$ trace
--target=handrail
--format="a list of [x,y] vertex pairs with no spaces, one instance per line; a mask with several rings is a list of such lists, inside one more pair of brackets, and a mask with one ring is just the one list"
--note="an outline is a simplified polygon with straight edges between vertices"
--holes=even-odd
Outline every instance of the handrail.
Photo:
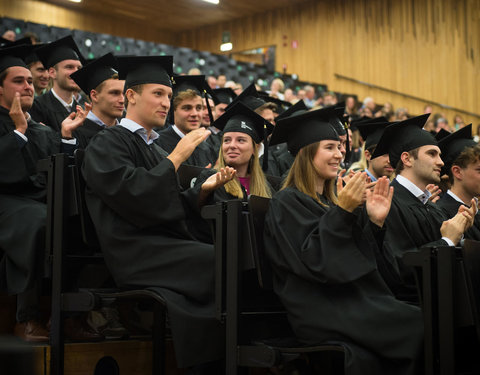
[[451,110],[479,118],[480,118],[480,114],[478,114],[461,109],[457,108],[444,104],[436,102],[401,92],[387,88],[374,84],[366,82],[350,77],[345,76],[337,73],[333,74],[337,78],[346,80],[372,88],[380,89],[381,90],[392,93],[412,99],[424,102],[430,104],[438,106],[442,108]]

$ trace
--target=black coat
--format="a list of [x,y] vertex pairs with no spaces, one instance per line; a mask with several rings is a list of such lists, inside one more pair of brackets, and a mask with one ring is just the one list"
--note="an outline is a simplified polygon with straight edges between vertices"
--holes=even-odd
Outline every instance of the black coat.
[[[184,162],[185,164],[192,165],[204,168],[209,164],[213,167],[218,157],[218,153],[215,153],[213,149],[205,142],[201,142],[195,149],[191,156]],[[155,142],[159,145],[169,154],[174,150],[181,138],[174,130],[172,126],[159,132],[159,138]]]
[[15,127],[7,109],[0,107],[0,248],[6,253],[2,260],[0,271],[2,282],[10,294],[19,294],[33,287],[35,280],[39,278],[43,269],[43,263],[45,248],[45,228],[46,216],[45,193],[46,179],[44,173],[38,173],[36,169],[38,161],[51,155],[62,151],[60,136],[50,128],[30,120],[25,135],[28,139],[27,143],[19,142],[18,136],[14,133]]
[[91,139],[99,132],[106,128],[94,122],[87,118],[84,120],[83,124],[74,131],[73,130],[72,136],[77,139],[78,147],[81,149],[85,149]]
[[123,287],[131,286],[152,288],[162,295],[166,300],[178,364],[183,367],[218,359],[223,356],[223,328],[214,317],[214,247],[197,241],[190,234],[186,225],[188,210],[196,210],[198,189],[190,189],[184,192],[180,191],[174,166],[165,156],[165,152],[157,144],[147,145],[141,137],[118,125],[104,130],[91,140],[86,150],[83,171],[87,186],[86,195],[87,205],[96,228],[105,261],[117,284]]
[[35,98],[33,105],[29,113],[36,122],[40,122],[50,127],[57,132],[61,132],[61,124],[66,117],[72,112],[76,111],[77,102],[73,100],[72,110],[70,112],[56,99],[51,90],[46,93]]
[[[459,207],[463,204],[456,200],[451,196],[445,192],[441,198],[441,199],[437,201],[436,205],[441,209],[448,219],[453,217],[457,214]],[[480,215],[476,214],[474,219],[474,223],[472,227],[465,233],[465,238],[480,241]]]
[[267,254],[272,263],[274,274],[274,289],[287,310],[289,320],[298,339],[306,344],[339,343],[346,348],[345,374],[415,374],[422,349],[423,329],[421,312],[419,308],[395,299],[377,269],[376,254],[377,242],[381,242],[382,230],[363,218],[361,212],[350,213],[331,205],[323,206],[312,198],[293,188],[285,188],[273,197],[266,217],[264,238]]
[[404,187],[395,180],[391,184],[394,188],[392,204],[386,223],[387,230],[385,236],[383,246],[383,259],[386,259],[382,273],[395,294],[398,298],[415,302],[419,300],[413,270],[408,266],[404,265],[402,258],[406,251],[415,251],[425,246],[448,246],[447,242],[441,239],[440,228],[446,217],[436,205],[429,202],[424,204]]

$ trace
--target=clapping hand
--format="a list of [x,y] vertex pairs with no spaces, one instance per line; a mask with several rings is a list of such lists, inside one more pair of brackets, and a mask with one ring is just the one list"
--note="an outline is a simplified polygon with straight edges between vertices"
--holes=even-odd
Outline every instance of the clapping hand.
[[389,186],[389,181],[387,177],[381,177],[376,183],[373,190],[367,189],[366,196],[366,207],[367,213],[371,221],[378,226],[382,227],[387,216],[389,212],[393,195],[393,187]]
[[72,138],[72,132],[80,126],[82,125],[92,107],[89,103],[85,103],[85,110],[78,104],[76,108],[76,112],[72,112],[67,118],[62,121],[61,128],[61,133],[63,138]]

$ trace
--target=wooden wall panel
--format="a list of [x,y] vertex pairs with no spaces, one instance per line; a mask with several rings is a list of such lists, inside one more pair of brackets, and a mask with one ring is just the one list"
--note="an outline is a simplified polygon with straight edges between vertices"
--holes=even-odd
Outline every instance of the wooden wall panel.
[[[338,91],[356,93],[361,98],[372,95],[379,103],[390,101],[397,107],[407,107],[411,113],[421,113],[426,101],[433,101],[474,113],[480,114],[480,2],[475,0],[332,0],[306,1],[302,6],[292,6],[245,18],[201,28],[181,33],[178,41],[180,45],[219,53],[222,31],[230,30],[234,51],[238,51],[271,45],[277,45],[276,70],[281,71],[285,64],[289,73],[297,73],[301,79],[328,84],[329,88]],[[335,77],[335,73],[424,99],[416,100]],[[456,112],[434,106],[434,112],[444,112],[451,123]],[[479,125],[480,117],[463,115],[465,120]],[[298,49],[292,49],[292,40],[298,41]]]
[[4,16],[53,26],[70,28],[94,32],[105,33],[123,37],[130,37],[160,43],[176,45],[176,37],[174,33],[162,31],[157,28],[153,24],[146,25],[137,19],[117,16],[106,17],[100,14],[91,14],[71,9],[64,8],[56,5],[32,0],[2,0],[0,3],[0,16]]

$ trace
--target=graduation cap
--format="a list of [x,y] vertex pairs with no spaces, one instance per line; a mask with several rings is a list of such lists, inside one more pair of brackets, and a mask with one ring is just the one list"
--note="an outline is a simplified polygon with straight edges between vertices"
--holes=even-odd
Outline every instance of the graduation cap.
[[266,103],[260,98],[258,92],[255,87],[255,83],[251,83],[240,95],[238,95],[230,105],[226,107],[226,111],[227,110],[236,103],[240,102],[242,103],[252,110],[254,110]]
[[171,77],[173,73],[173,56],[120,56],[116,58],[119,72],[119,78],[126,81],[124,91],[134,86],[142,84],[154,83],[172,87],[172,82]]
[[21,45],[32,45],[31,39],[29,37],[25,37],[12,42],[12,41],[2,38],[1,38],[0,42],[1,48],[8,48]]
[[434,136],[437,141],[439,141],[448,136],[452,133],[444,129],[440,129]]
[[75,81],[85,94],[89,95],[92,89],[94,89],[104,81],[111,78],[114,74],[118,74],[117,69],[117,63],[115,58],[111,52],[101,57],[86,65],[77,71],[71,74],[71,78]]
[[[241,132],[247,134],[252,137],[253,141],[258,144],[266,140],[268,136],[272,133],[274,126],[258,114],[239,101],[233,105],[212,124],[215,128],[222,130],[224,134],[228,132]],[[268,146],[265,144],[262,168],[265,172],[268,168]]]
[[230,104],[237,96],[234,91],[230,88],[217,88],[219,89],[214,89],[212,90],[213,94],[213,98],[215,105],[222,104],[220,103],[226,104]]
[[29,54],[26,56],[25,61],[26,64],[29,65],[35,62],[40,61],[40,59],[36,53],[36,50],[46,45],[43,43],[38,44],[32,45],[32,48]]
[[44,45],[36,50],[37,55],[44,66],[46,70],[54,66],[58,63],[65,60],[76,60],[80,61],[83,65],[85,61],[74,40],[72,36],[70,35],[65,37]]
[[0,73],[11,67],[18,66],[23,67],[28,69],[26,64],[24,60],[26,56],[31,52],[32,47],[27,45],[19,45],[19,46],[4,48],[0,49]]
[[275,112],[279,115],[281,114],[291,107],[292,105],[290,102],[286,101],[270,96],[267,92],[261,91],[257,93],[259,93],[259,97],[266,102],[272,103],[276,105],[276,109]]
[[399,122],[393,123],[385,128],[383,133],[372,156],[374,158],[388,153],[389,155],[391,165],[395,167],[400,160],[400,157],[403,152],[408,152],[422,146],[429,145],[437,145],[437,141],[432,134],[424,130],[423,127],[430,114],[424,114]]
[[235,104],[215,121],[212,125],[226,133],[227,132],[241,132],[250,135],[257,144],[267,139],[268,135],[272,133],[274,126],[258,114],[247,107],[242,103],[240,102]]
[[298,115],[307,111],[308,111],[308,107],[305,104],[303,100],[299,100],[298,102],[293,105],[288,109],[281,114],[277,115],[276,122],[280,120],[291,116]]
[[270,141],[270,145],[280,144],[286,142],[289,152],[295,156],[301,148],[316,142],[323,140],[334,140],[339,141],[339,136],[335,129],[329,121],[334,112],[334,107],[326,107],[326,108],[305,112],[298,115],[290,116],[277,121]]
[[188,90],[192,90],[197,93],[201,97],[206,99],[206,104],[211,124],[214,121],[212,112],[208,98],[209,96],[213,98],[213,94],[212,90],[208,85],[205,79],[205,75],[185,75],[183,76],[178,76],[174,77],[173,94],[174,99],[180,92]]
[[470,124],[453,133],[451,133],[441,139],[438,143],[442,153],[441,156],[444,165],[442,169],[442,174],[446,174],[450,169],[455,161],[462,152],[467,148],[476,146],[477,144],[472,138],[472,124]]
[[359,121],[355,123],[365,143],[365,150],[368,150],[377,145],[382,135],[385,128],[391,124],[384,116],[376,118],[366,118],[369,120]]

